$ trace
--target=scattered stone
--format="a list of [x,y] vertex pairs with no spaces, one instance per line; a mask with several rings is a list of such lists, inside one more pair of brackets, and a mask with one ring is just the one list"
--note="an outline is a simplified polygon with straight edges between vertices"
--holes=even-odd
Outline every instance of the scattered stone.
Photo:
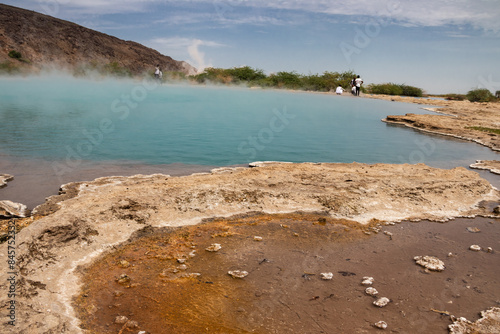
[[126,284],[130,282],[131,280],[131,278],[126,274],[121,274],[116,280],[117,283],[122,284]]
[[388,325],[387,324],[385,321],[378,321],[378,322],[374,324],[374,326],[380,329],[386,329]]
[[196,256],[196,250],[192,250],[189,254],[189,258],[190,256],[191,258]]
[[369,287],[365,289],[365,292],[367,295],[374,296],[378,294],[378,292],[375,288],[371,287]]
[[466,228],[468,232],[473,233],[479,233],[480,231],[480,229],[476,227],[468,227]]
[[0,174],[0,188],[2,188],[6,186],[8,182],[14,179],[15,178],[11,175],[7,174]]
[[391,236],[392,238],[393,235],[394,234],[388,231],[384,231],[383,233],[388,236]]
[[298,237],[300,235],[297,233],[293,233],[293,236]]
[[123,295],[124,293],[121,291],[116,290],[113,294],[115,297],[119,297]]
[[181,274],[181,278],[197,278],[202,275],[200,274],[202,273],[187,273],[182,275]]
[[234,278],[243,278],[247,276],[248,274],[248,272],[246,271],[235,270],[233,271],[228,271],[228,274]]
[[436,271],[443,271],[445,268],[444,262],[440,260],[436,257],[430,256],[415,256],[414,259],[416,263],[429,270]]
[[258,236],[254,236],[254,241],[261,241],[264,239],[262,237]]
[[121,260],[118,265],[119,267],[123,268],[127,268],[131,265],[130,264],[129,262],[125,260]]
[[363,285],[372,285],[374,281],[374,278],[372,277],[365,277],[367,276],[363,277],[363,279],[361,283]]
[[188,269],[187,265],[185,264],[181,264],[183,265],[180,265],[176,268],[179,270],[180,270],[184,271]]
[[115,324],[123,324],[127,323],[128,319],[126,316],[117,316],[114,321]]
[[177,260],[178,263],[183,264],[187,261],[185,260],[187,259],[179,258]]
[[470,250],[478,252],[479,251],[481,251],[481,247],[478,245],[471,245],[469,248]]
[[212,244],[204,250],[211,252],[216,252],[220,250],[222,248],[220,244],[216,243],[214,243]]
[[128,321],[126,327],[129,328],[138,328],[139,326],[138,322],[136,321],[130,320],[132,321]]
[[138,334],[146,334],[146,331],[139,331]]
[[450,251],[447,256],[450,257],[454,256],[453,255],[452,251],[451,253]]
[[386,297],[382,297],[373,302],[374,305],[378,307],[383,307],[387,305],[390,301],[391,300]]
[[488,253],[493,253],[493,251],[492,247],[488,247],[487,250]]
[[448,326],[450,333],[455,334],[482,333],[499,333],[498,328],[500,328],[500,307],[493,307],[489,309],[481,312],[481,318],[475,322],[468,321],[465,317],[456,318],[452,317],[453,323]]
[[26,205],[20,203],[16,203],[8,200],[2,200],[4,201],[0,201],[0,218],[8,218],[6,219],[15,218],[24,218],[28,216],[29,216],[29,210],[28,210]]
[[333,273],[329,272],[327,273],[320,273],[321,279],[326,280],[331,280],[333,277]]

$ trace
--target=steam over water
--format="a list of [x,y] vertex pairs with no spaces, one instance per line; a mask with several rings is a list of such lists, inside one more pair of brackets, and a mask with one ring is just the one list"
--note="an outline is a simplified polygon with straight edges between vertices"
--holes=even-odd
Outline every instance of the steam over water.
[[[236,165],[258,160],[273,160],[303,162],[425,163],[437,167],[467,166],[477,159],[498,159],[498,155],[488,149],[473,143],[425,134],[399,126],[388,125],[380,121],[388,114],[429,113],[415,105],[368,99],[319,94],[295,93],[285,91],[193,86],[168,84],[159,85],[153,81],[113,80],[86,80],[63,76],[42,76],[23,78],[0,78],[0,168],[0,172],[27,176],[32,175],[60,184],[76,177],[82,179],[113,174],[133,174],[144,171],[168,171],[168,166],[176,169],[177,173],[208,169],[212,166]],[[1,197],[10,186],[0,191]],[[89,168],[94,173],[85,174]]]

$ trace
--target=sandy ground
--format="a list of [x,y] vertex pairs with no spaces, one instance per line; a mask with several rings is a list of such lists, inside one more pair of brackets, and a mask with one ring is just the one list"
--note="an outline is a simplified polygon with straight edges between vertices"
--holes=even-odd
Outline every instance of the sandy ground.
[[[497,130],[500,129],[500,103],[496,102],[488,103],[474,103],[467,101],[454,101],[423,99],[408,97],[391,96],[381,95],[363,95],[369,98],[381,99],[399,102],[433,105],[439,107],[430,109],[443,114],[441,115],[427,115],[407,114],[403,116],[398,115],[394,116],[388,116],[384,121],[395,124],[399,124],[423,131],[455,137],[475,142],[488,147],[496,151],[500,150],[500,135]],[[497,133],[471,128],[476,127],[492,129],[496,129]]]
[[[317,245],[322,245],[326,258],[335,259],[341,257],[357,259],[357,266],[313,266],[311,274],[318,275],[320,270],[331,270],[338,278],[340,270],[357,274],[346,277],[341,289],[327,293],[314,285],[309,290],[291,295],[282,301],[287,305],[300,304],[303,298],[331,299],[336,301],[335,307],[321,311],[328,318],[320,319],[315,315],[304,323],[305,328],[316,320],[330,332],[332,326],[341,326],[336,317],[347,323],[356,318],[356,328],[372,330],[369,323],[376,320],[370,297],[360,297],[359,277],[374,274],[379,281],[390,266],[382,260],[392,260],[399,251],[397,247],[368,263],[370,252],[381,250],[382,244],[373,244],[362,249],[358,242],[373,240],[387,242],[388,235],[365,235],[366,229],[383,222],[425,219],[444,221],[457,216],[498,216],[491,212],[498,204],[499,192],[475,173],[462,168],[443,170],[421,165],[311,164],[299,164],[256,164],[263,167],[218,169],[213,172],[181,177],[161,175],[101,178],[91,182],[74,183],[64,186],[60,196],[55,196],[44,205],[35,209],[36,221],[17,234],[13,248],[15,252],[16,328],[11,328],[4,322],[1,326],[14,333],[80,333],[80,320],[73,306],[76,296],[81,295],[83,276],[95,260],[120,248],[123,243],[136,239],[138,234],[156,229],[196,225],[204,219],[256,212],[274,213],[317,212],[329,219],[349,220],[357,234],[344,238],[359,240],[340,248],[331,239],[311,238],[304,240],[300,237],[314,232],[301,228],[300,218],[290,221],[291,236],[304,243],[292,244],[284,254],[295,253],[293,246],[308,254],[318,253]],[[477,308],[454,309],[455,315],[472,317],[486,307],[495,306],[493,299],[499,298],[492,292],[500,290],[490,278],[498,272],[472,268],[470,274],[486,275],[485,281],[477,284],[477,288],[489,296],[482,304],[474,302]],[[412,259],[415,255],[434,255],[439,256],[468,248],[468,241],[451,248],[448,240],[433,238],[443,248],[438,252],[411,251],[394,263],[395,271],[404,272],[400,265],[404,262],[419,273]],[[240,325],[246,330],[269,328],[276,333],[285,333],[290,326],[272,316],[262,326],[258,324],[259,312]],[[0,304],[9,305],[10,271],[7,266],[0,274]],[[484,253],[485,267],[498,268],[497,244],[485,238],[482,247],[492,247],[493,253]],[[276,233],[276,248],[265,249],[276,262],[288,241]],[[290,266],[295,274],[284,279],[284,283],[293,281],[297,272],[310,269],[303,266],[293,267],[294,260],[283,255],[282,268]],[[287,285],[270,277],[281,274],[275,268],[261,277],[269,281],[265,290]],[[112,271],[112,266],[102,272],[102,289],[114,288],[115,280],[108,280],[107,270]],[[497,223],[478,227],[489,232],[477,234],[486,237],[496,237]],[[126,308],[134,310],[131,319],[140,314],[138,300],[122,303]],[[232,259],[247,260],[245,243],[237,238],[234,247],[241,245],[241,254]],[[247,234],[267,233],[270,239],[279,223]],[[381,318],[391,322],[398,328],[408,328],[407,324],[388,315]],[[0,250],[3,267],[7,263],[9,244],[3,243]],[[86,312],[101,314],[103,305],[86,305]],[[466,257],[459,276],[478,260]],[[163,241],[155,244],[145,243],[155,249],[172,246]],[[350,305],[341,302],[349,299],[364,300],[362,304]],[[328,233],[342,232],[333,220]],[[109,316],[90,323],[110,324]],[[420,245],[420,236],[410,236],[406,239]],[[217,324],[227,320],[216,311]],[[273,294],[268,294],[264,301],[274,303]],[[159,304],[167,308],[168,299],[161,299]],[[139,331],[139,327],[129,331],[125,327],[121,333]],[[239,330],[229,323],[228,330]],[[201,300],[210,310],[212,304]],[[352,315],[363,314],[363,320]],[[391,293],[388,298],[400,298]],[[233,266],[229,270],[238,268],[235,261]],[[76,299],[77,306],[84,303]],[[453,285],[463,283],[453,280]],[[446,321],[439,324],[441,330]],[[298,311],[301,318],[306,316]],[[426,287],[421,290],[425,295]]]

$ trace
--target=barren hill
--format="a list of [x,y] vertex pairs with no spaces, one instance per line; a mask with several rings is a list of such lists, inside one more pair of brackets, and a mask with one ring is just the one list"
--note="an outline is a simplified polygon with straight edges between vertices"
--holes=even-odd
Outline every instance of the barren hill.
[[[197,70],[185,61],[177,61],[154,50],[135,42],[123,40],[76,24],[39,13],[11,6],[0,4],[0,63],[5,68],[20,67],[26,69],[39,69],[45,66],[52,66],[58,68],[73,70],[87,66],[98,69],[103,67],[110,66],[116,69],[123,69],[133,74],[137,74],[154,69],[155,65],[159,63],[164,71],[175,71],[193,75]],[[11,51],[19,52],[17,58]]]

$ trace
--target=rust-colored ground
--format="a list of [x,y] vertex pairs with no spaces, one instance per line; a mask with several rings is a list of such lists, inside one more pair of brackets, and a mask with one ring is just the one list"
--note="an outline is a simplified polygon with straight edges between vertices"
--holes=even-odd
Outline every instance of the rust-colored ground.
[[[380,319],[388,322],[390,331],[401,333],[447,333],[448,317],[435,311],[446,311],[475,321],[478,312],[500,302],[499,259],[500,222],[483,219],[461,219],[445,224],[425,222],[382,226],[380,233],[373,233],[376,223],[364,227],[347,221],[337,221],[321,215],[296,213],[284,215],[254,215],[212,220],[203,224],[175,229],[150,229],[142,231],[130,241],[84,270],[84,286],[81,294],[74,303],[84,328],[93,333],[137,333],[142,330],[148,333],[370,333],[379,331],[372,325]],[[412,261],[415,255],[435,255],[444,261],[447,267],[444,272],[426,272]],[[382,309],[372,305],[374,298],[365,294],[361,281],[363,276],[373,276],[379,295],[391,298],[391,303]],[[493,247],[494,253],[468,251],[468,246],[473,243]],[[230,270],[246,270],[249,276],[236,280],[226,273]],[[223,247],[217,253],[204,250],[213,243],[219,243]],[[320,279],[321,272],[332,272],[335,277],[330,281]],[[470,224],[481,229],[480,233],[470,233],[466,229]],[[126,316],[128,322],[114,323],[117,316]],[[185,259],[186,271],[176,259]],[[261,236],[263,241],[255,241],[254,236]]]

